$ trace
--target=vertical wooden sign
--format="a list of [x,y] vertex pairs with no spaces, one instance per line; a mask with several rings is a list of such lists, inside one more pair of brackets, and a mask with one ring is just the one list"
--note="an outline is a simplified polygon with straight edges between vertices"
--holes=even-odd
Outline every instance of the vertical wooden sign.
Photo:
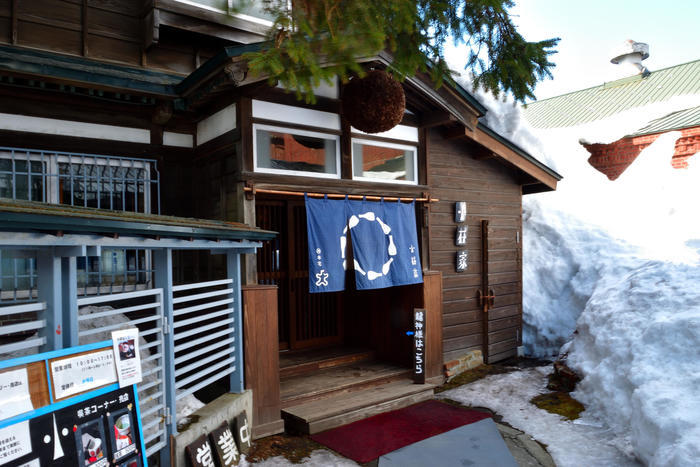
[[414,372],[413,376],[415,384],[425,384],[425,356],[426,316],[425,309],[418,309],[414,309]]

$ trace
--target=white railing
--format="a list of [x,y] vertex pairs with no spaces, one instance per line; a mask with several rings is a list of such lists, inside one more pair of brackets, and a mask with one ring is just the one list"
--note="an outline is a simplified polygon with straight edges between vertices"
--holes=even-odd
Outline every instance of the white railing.
[[166,390],[168,383],[165,373],[164,342],[163,292],[161,288],[140,291],[83,298],[78,298],[78,327],[79,345],[111,339],[111,331],[131,327],[139,328],[143,380],[138,386],[139,403],[147,454],[149,456],[167,445],[167,425],[168,411],[166,403]]
[[46,309],[46,302],[33,303],[0,307],[0,359],[12,358],[16,356],[33,354],[38,353],[40,347],[46,343],[46,337],[39,335],[39,331],[46,327],[45,313]]
[[231,279],[173,286],[173,332],[175,359],[175,384],[178,400],[236,371],[237,365],[234,344],[239,337],[235,333],[234,292]]

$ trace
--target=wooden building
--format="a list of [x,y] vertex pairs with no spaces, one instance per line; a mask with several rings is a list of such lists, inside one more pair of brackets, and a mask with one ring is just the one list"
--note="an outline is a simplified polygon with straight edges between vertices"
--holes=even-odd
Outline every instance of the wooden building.
[[[0,197],[234,222],[279,233],[256,253],[243,255],[242,264],[245,386],[253,390],[255,437],[283,430],[282,415],[290,428],[315,431],[430,396],[433,385],[444,381],[445,364],[480,350],[485,361],[492,362],[516,355],[522,336],[521,196],[554,189],[560,176],[478,120],[487,110],[465,89],[447,84],[436,90],[427,76],[414,76],[402,83],[408,108],[400,125],[382,134],[362,134],[341,117],[340,84],[320,86],[315,105],[305,104],[263,78],[249,75],[242,54],[261,41],[270,21],[254,9],[243,14],[228,14],[225,1],[135,0],[56,0],[50,1],[0,0],[0,165]],[[376,290],[309,294],[304,192],[415,199],[423,284]],[[149,254],[126,250],[83,262],[85,293],[104,293],[118,284],[127,290],[148,289]],[[224,257],[184,252],[173,254],[173,282],[210,281],[227,276]],[[416,307],[427,310],[426,386],[411,384],[412,340],[408,335]],[[17,267],[16,258],[3,258],[2,294],[31,300],[32,261]],[[86,176],[99,165],[140,171],[138,175]],[[382,54],[363,60],[367,68],[383,69],[392,57]],[[459,202],[466,202],[466,219],[457,223],[454,210]],[[467,226],[465,245],[456,245],[457,229]],[[33,185],[35,176],[57,185]],[[79,189],[65,181],[84,177]],[[456,268],[461,251],[464,268]]]

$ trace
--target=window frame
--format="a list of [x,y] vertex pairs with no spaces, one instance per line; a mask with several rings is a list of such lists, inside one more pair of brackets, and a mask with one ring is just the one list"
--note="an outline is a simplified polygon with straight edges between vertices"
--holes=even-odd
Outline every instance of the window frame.
[[[253,156],[253,170],[257,173],[262,173],[320,178],[340,180],[342,178],[340,145],[340,135],[315,131],[286,127],[282,125],[274,125],[258,123],[252,123],[252,130]],[[333,140],[335,143],[335,173],[315,172],[294,170],[280,169],[261,167],[258,164],[258,145],[257,130],[265,130],[271,132],[278,132],[287,133],[293,135],[314,137]]]
[[[412,144],[408,142],[404,144],[373,139],[367,139],[353,136],[350,141],[351,157],[351,179],[367,182],[393,184],[410,185],[416,186],[419,185],[418,161],[419,153],[419,144]],[[395,180],[369,177],[359,176],[355,176],[355,145],[356,143],[387,148],[409,150],[413,151],[413,168],[414,180]]]

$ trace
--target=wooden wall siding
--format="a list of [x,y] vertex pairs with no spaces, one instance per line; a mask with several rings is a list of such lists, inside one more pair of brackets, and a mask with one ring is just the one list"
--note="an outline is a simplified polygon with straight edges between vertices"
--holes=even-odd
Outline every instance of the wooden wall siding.
[[282,431],[283,425],[280,412],[281,408],[279,380],[279,355],[277,321],[277,287],[266,285],[242,286],[242,297],[243,305],[245,384],[247,389],[253,389],[253,437],[258,437]]
[[[443,359],[448,361],[474,349],[483,349],[483,332],[488,332],[488,346],[486,354],[491,362],[515,355],[521,338],[521,245],[519,240],[521,233],[521,187],[508,169],[492,160],[471,158],[467,145],[456,140],[446,140],[436,131],[430,131],[429,177],[432,195],[441,200],[430,207],[430,269],[443,272]],[[483,329],[482,312],[477,299],[477,292],[481,287],[481,223],[482,218],[489,220],[489,285],[496,293],[495,306],[489,311],[488,330]],[[455,201],[467,201],[468,238],[466,248],[470,254],[467,271],[455,273],[455,252],[462,248],[455,245],[454,205]]]
[[[232,42],[162,27],[158,44],[145,49],[144,0],[0,0],[0,42],[134,66],[141,66],[162,71],[188,74],[226,45]],[[13,12],[13,2],[17,3]]]

